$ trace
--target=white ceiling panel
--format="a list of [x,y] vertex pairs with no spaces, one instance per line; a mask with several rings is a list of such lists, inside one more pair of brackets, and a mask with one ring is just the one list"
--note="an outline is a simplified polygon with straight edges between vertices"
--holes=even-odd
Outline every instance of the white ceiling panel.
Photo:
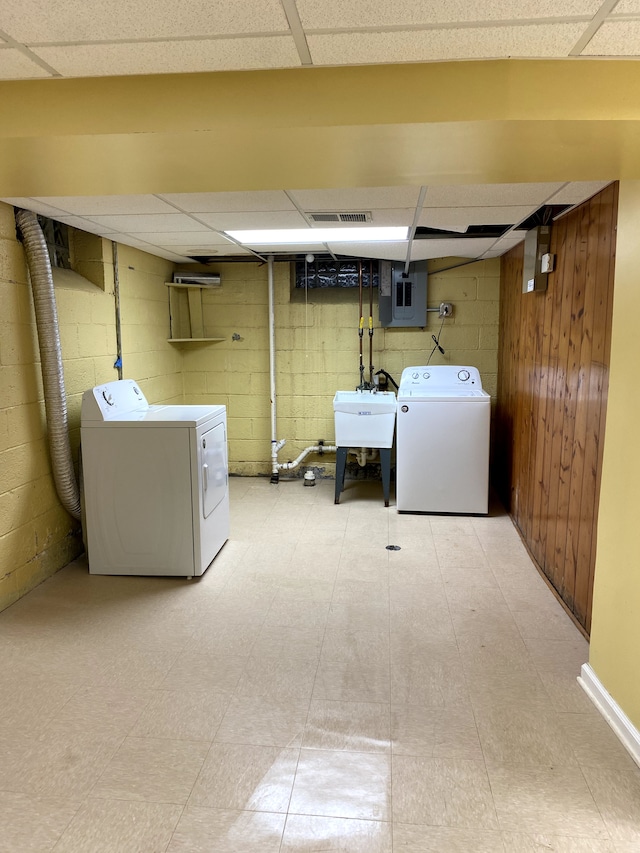
[[499,207],[443,207],[423,208],[418,225],[437,228],[464,229],[472,225],[517,224],[533,212],[536,206],[513,206]]
[[207,230],[200,232],[179,231],[171,232],[155,232],[140,233],[139,238],[157,245],[166,246],[174,250],[175,245],[209,246],[216,245],[214,246],[224,247],[226,251],[234,248],[236,244],[216,232]]
[[548,200],[548,204],[576,204],[590,198],[601,190],[611,182],[604,181],[602,182],[576,182],[568,184],[555,194]]
[[314,65],[344,65],[344,57],[348,56],[351,64],[397,63],[497,58],[534,58],[567,56],[585,28],[584,24],[547,24],[539,25],[447,29],[412,31],[340,33],[328,35],[308,35],[307,40]]
[[133,247],[162,258],[178,263],[194,263],[189,257],[163,247],[159,247],[146,241],[138,239],[130,234],[126,233],[114,233],[110,238],[120,244]]
[[182,41],[52,46],[48,47],[34,47],[32,51],[66,77],[111,76],[114,67],[118,68],[120,74],[127,75],[283,68],[300,66],[300,58],[290,35],[257,38],[216,39],[212,40],[193,40],[186,44]]
[[0,79],[8,80],[15,79],[32,79],[52,76],[47,71],[19,51],[11,48],[0,48]]
[[583,50],[581,55],[590,56],[606,56],[610,55],[623,56],[640,56],[640,20],[630,20],[628,21],[614,21],[604,22]]
[[187,213],[226,212],[280,211],[295,210],[295,206],[284,191],[258,191],[256,192],[231,192],[180,194],[163,194],[159,197],[166,200]]
[[395,0],[391,2],[379,0],[295,0],[303,26],[312,29],[339,29],[343,28],[416,26],[458,22],[510,20],[545,18],[563,18],[571,16],[592,17],[600,7],[602,0],[518,0],[476,0],[472,4],[466,0],[431,0],[427,2],[417,3],[413,0]]
[[504,237],[495,242],[493,246],[484,253],[483,257],[490,258],[499,257],[517,245],[523,242],[525,238],[525,232],[522,231],[513,236]]
[[[230,247],[227,243],[225,247],[219,244],[203,245],[189,243],[181,245],[172,245],[167,248],[181,254],[186,257],[195,256],[201,256],[218,255],[222,257],[227,256],[254,256],[250,250],[234,245]],[[194,263],[190,259],[189,263]]]
[[[389,226],[405,226],[410,227],[413,223],[415,215],[415,207],[403,208],[374,209],[370,210],[372,217],[370,224],[378,227]],[[340,226],[344,226],[346,223],[336,223]],[[329,228],[333,223],[326,223]]]
[[290,190],[289,194],[303,211],[356,211],[378,209],[415,207],[419,198],[420,187],[358,187],[343,189]]
[[255,252],[263,255],[267,255],[271,253],[299,254],[308,252],[315,253],[326,252],[325,243],[311,242],[307,244],[279,244],[275,245],[267,244],[251,244],[250,248]]
[[133,234],[150,233],[156,233],[162,231],[191,231],[208,230],[205,225],[200,226],[193,218],[181,213],[172,214],[120,215],[94,216],[90,218],[98,225],[105,226],[114,230]]
[[307,221],[297,210],[291,211],[274,211],[211,213],[202,213],[197,215],[199,220],[218,230],[243,229],[292,228],[303,228],[309,225]]
[[97,224],[95,221],[84,218],[71,215],[62,215],[48,218],[53,218],[74,228],[102,236],[108,236],[111,240],[114,229],[103,224]]
[[196,36],[200,37],[221,34],[239,34],[253,32],[284,32],[289,29],[280,0],[152,0],[145,2],[132,2],[128,0],[111,0],[108,4],[97,0],[3,0],[0,16],[0,28],[20,42],[38,43],[161,38]]
[[537,183],[533,184],[501,184],[430,186],[427,190],[424,207],[496,207],[519,206],[538,206],[546,202],[548,198],[563,187],[563,183]]
[[496,242],[494,238],[462,238],[458,239],[437,239],[417,240],[412,243],[411,260],[421,260],[438,258],[448,256],[456,256],[470,258],[480,257],[485,252]]
[[612,13],[612,16],[625,14],[640,15],[640,0],[619,0]]
[[38,199],[22,197],[7,197],[0,200],[5,203],[37,213],[50,218],[58,219],[67,212],[63,209],[54,207]]
[[389,241],[378,243],[332,243],[328,244],[332,252],[337,255],[359,257],[368,257],[377,259],[398,260],[405,260],[407,255],[408,241]]
[[153,195],[133,195],[115,196],[47,197],[38,198],[34,200],[72,214],[81,216],[131,214],[176,213],[175,208]]

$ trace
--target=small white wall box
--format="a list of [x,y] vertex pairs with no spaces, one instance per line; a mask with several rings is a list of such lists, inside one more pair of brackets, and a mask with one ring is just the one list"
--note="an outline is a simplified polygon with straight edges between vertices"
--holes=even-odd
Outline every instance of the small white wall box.
[[539,291],[545,291],[547,287],[547,279],[548,271],[542,271],[542,257],[549,254],[551,226],[538,226],[526,232],[524,248],[523,281],[522,289],[524,293]]

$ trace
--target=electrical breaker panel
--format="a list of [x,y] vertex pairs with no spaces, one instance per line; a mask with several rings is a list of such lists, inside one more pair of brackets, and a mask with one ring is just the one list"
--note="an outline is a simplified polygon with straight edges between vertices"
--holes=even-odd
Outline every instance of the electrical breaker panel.
[[408,273],[405,275],[405,264],[401,262],[380,261],[379,295],[379,318],[381,327],[426,327],[427,289],[427,262],[423,261],[410,264]]

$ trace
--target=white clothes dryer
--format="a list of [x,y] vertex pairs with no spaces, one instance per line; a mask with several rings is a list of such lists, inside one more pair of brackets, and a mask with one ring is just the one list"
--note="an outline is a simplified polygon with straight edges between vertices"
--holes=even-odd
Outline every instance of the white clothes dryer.
[[403,371],[397,397],[396,448],[396,502],[398,511],[435,513],[484,514],[488,511],[490,395],[483,389],[478,369],[468,366],[438,365],[409,367]]
[[179,576],[190,577],[202,575],[229,537],[229,507],[226,416],[226,406],[150,405],[135,381],[121,380],[98,386],[84,393],[81,412],[81,441],[83,476],[83,520],[90,573],[116,575]]

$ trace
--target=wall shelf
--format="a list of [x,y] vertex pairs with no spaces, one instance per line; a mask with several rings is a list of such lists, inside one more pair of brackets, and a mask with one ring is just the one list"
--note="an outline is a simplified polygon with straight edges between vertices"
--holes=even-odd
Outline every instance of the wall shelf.
[[207,335],[204,323],[202,292],[212,288],[205,286],[170,282],[166,282],[169,298],[170,335],[167,340],[172,343],[207,342],[219,342],[225,340],[224,338]]
[[198,338],[191,337],[189,338],[167,338],[167,341],[173,343],[186,343],[209,342],[220,342],[226,340],[225,338],[208,337],[204,337]]

